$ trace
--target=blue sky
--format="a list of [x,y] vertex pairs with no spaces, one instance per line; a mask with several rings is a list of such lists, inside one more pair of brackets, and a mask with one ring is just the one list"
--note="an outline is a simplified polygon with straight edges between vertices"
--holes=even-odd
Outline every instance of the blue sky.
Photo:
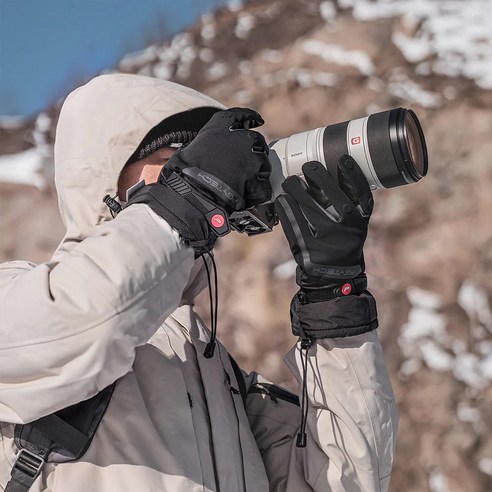
[[0,115],[15,115],[28,116],[41,110],[57,98],[63,96],[84,79],[114,65],[123,54],[141,49],[157,38],[176,33],[197,19],[201,13],[228,1],[222,0],[0,0]]

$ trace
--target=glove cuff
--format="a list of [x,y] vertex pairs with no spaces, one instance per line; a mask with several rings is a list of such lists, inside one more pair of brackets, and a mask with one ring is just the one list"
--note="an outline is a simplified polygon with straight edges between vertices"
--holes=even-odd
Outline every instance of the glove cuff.
[[291,301],[291,317],[293,334],[302,338],[318,339],[344,337],[357,335],[371,331],[378,327],[376,303],[369,291],[365,290],[359,294],[334,297],[330,300],[323,300],[310,302],[303,291],[299,291]]
[[165,181],[145,186],[136,191],[130,198],[127,206],[136,203],[145,203],[164,219],[168,222],[170,226],[178,232],[182,240],[194,249],[196,258],[212,249],[218,236],[227,234],[230,230],[228,220],[225,212],[201,195],[178,176],[174,174]]
[[298,294],[302,299],[301,300],[304,304],[331,300],[337,297],[343,297],[343,296],[360,294],[367,289],[367,278],[365,274],[362,274],[354,278],[348,279],[323,286],[322,288],[312,288],[302,287],[298,293]]

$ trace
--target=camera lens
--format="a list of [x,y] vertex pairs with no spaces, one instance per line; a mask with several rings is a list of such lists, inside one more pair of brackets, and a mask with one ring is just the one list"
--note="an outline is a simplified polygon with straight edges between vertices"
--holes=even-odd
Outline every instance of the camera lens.
[[269,158],[272,165],[272,173],[270,177],[274,198],[283,192],[281,185],[286,176],[302,175],[302,165],[309,161],[318,161],[325,165],[333,176],[337,176],[337,159],[344,154],[349,154],[357,161],[372,189],[395,187],[416,182],[428,173],[428,158],[424,134],[415,112],[405,108],[395,108],[390,110],[372,114],[368,116],[296,134],[272,143]]
[[409,155],[409,158],[417,173],[421,177],[426,175],[427,171],[427,154],[423,134],[418,121],[415,115],[412,111],[408,110],[405,115],[404,124],[404,136]]
[[426,146],[424,136],[419,122],[414,112],[404,108],[396,108],[391,110],[373,114],[369,116],[326,127],[323,138],[324,162],[328,167],[334,167],[338,157],[344,153],[350,154],[358,163],[373,189],[395,187],[415,182],[427,174],[428,163]]

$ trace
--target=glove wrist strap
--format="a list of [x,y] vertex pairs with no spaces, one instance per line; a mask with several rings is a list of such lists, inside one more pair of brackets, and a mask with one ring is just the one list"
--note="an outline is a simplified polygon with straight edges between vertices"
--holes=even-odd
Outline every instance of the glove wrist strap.
[[177,173],[173,171],[162,173],[164,183],[192,204],[196,208],[202,212],[209,225],[212,232],[218,236],[224,236],[230,232],[230,227],[227,215],[224,210],[219,207],[213,202],[200,193],[188,182]]
[[336,283],[320,289],[315,289],[301,288],[298,294],[300,303],[304,304],[328,301],[338,297],[344,297],[350,295],[356,295],[361,293],[367,289],[367,278],[365,274],[362,274],[355,278],[345,280],[343,284]]

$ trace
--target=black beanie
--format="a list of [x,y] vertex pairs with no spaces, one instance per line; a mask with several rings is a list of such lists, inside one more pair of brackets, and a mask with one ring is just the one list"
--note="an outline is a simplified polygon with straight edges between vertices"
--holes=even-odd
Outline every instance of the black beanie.
[[163,147],[170,146],[173,144],[188,144],[194,139],[199,131],[210,119],[210,118],[221,109],[212,107],[199,107],[173,115],[165,119],[149,131],[135,151],[125,164],[130,164],[151,154]]

